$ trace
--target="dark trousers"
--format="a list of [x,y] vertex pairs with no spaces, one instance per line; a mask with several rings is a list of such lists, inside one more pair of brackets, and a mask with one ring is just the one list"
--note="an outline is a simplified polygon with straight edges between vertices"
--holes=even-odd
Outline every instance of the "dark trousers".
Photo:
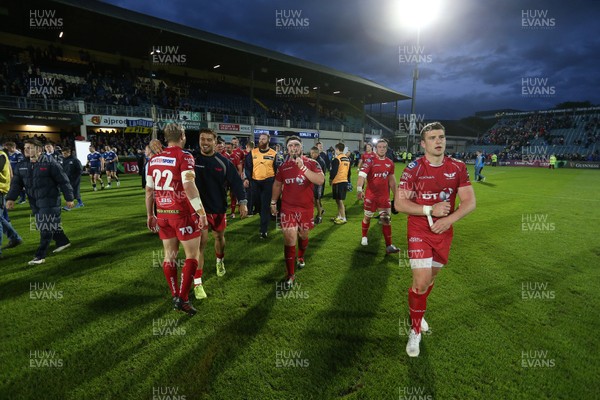
[[45,258],[49,247],[53,239],[56,243],[56,246],[59,247],[68,244],[69,240],[62,229],[60,207],[57,208],[51,208],[39,209],[35,216],[36,227],[40,233],[40,244],[36,252],[35,257],[40,258]]
[[253,190],[253,202],[260,201],[260,233],[266,233],[268,229],[269,222],[271,218],[270,209],[270,204],[272,193],[272,189],[274,178],[269,178],[259,181],[255,180],[252,184]]
[[74,197],[78,202],[79,203],[81,203],[80,188],[80,179],[75,179],[77,180],[73,181],[70,182],[73,189],[73,193]]
[[250,214],[256,214],[255,209],[255,205],[253,201],[253,197],[254,193],[253,192],[253,188],[254,184],[250,179],[248,188],[245,188],[245,192],[247,201],[248,201],[247,206],[249,215]]

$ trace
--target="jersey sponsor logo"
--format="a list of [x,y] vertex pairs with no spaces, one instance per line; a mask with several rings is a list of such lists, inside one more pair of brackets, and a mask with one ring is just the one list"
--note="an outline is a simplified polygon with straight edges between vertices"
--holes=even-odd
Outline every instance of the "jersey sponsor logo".
[[438,198],[438,193],[420,193],[419,195],[422,199],[427,200],[437,200]]
[[179,214],[180,212],[180,210],[176,210],[158,209],[157,207],[157,213],[168,214]]
[[401,177],[402,180],[407,180],[412,178],[412,174],[411,174],[407,172],[403,172],[403,173]]
[[409,169],[413,169],[417,164],[417,162],[415,161],[413,161],[409,163],[406,168]]
[[176,162],[176,159],[171,157],[166,157],[162,156],[164,157],[156,157],[151,160],[150,163],[151,166],[175,166]]
[[378,173],[374,173],[373,176],[375,178],[384,178],[384,179],[388,177],[389,173],[389,172],[385,171],[387,172]]
[[410,249],[412,250],[408,250],[408,255],[410,259],[420,259],[424,258],[425,252],[423,249]]
[[456,175],[456,172],[452,172],[454,173],[443,173],[444,176],[448,179],[454,179]]
[[158,198],[157,201],[157,205],[163,207],[172,205],[174,203],[173,199],[169,198]]
[[431,179],[435,179],[435,177],[433,176],[419,176],[418,179],[421,180]]
[[421,238],[417,237],[410,237],[409,240],[409,242],[414,243],[423,242],[423,240]]
[[445,201],[449,201],[451,196],[454,191],[452,188],[444,188],[439,194],[440,200]]

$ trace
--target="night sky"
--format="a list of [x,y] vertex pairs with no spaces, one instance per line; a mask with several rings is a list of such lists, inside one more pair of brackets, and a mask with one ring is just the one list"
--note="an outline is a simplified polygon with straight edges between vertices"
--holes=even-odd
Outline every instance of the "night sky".
[[[420,47],[416,47],[417,29],[403,22],[391,8],[399,0],[267,0],[263,1],[227,0],[216,2],[188,0],[153,1],[141,0],[105,0],[114,5],[280,52],[366,78],[411,96],[413,61],[416,57],[421,59],[416,101],[416,113],[427,119],[457,119],[472,115],[477,111],[500,109],[536,110],[550,108],[560,102],[589,100],[594,104],[600,104],[600,23],[600,0],[528,0],[524,1],[458,0],[441,0],[441,11],[437,17],[421,28]],[[400,103],[400,114],[410,113],[410,100]]]

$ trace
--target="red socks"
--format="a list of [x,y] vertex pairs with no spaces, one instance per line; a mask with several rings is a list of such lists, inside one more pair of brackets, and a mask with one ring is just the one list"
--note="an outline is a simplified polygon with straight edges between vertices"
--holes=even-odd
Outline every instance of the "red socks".
[[392,244],[392,226],[390,225],[382,225],[381,228],[382,233],[383,231],[383,236],[385,240],[385,245],[388,246],[391,244]]
[[178,296],[177,283],[177,268],[175,263],[169,262],[163,262],[163,272],[167,281],[173,297]]
[[288,276],[290,276],[294,275],[296,252],[296,246],[284,246],[284,254]]
[[299,238],[299,239],[298,258],[304,258],[304,254],[308,245],[308,241],[309,241],[308,237],[305,239]]
[[426,310],[427,292],[423,294],[419,294],[415,293],[411,287],[408,292],[408,299],[410,315],[412,327],[417,334],[421,333],[420,332],[421,326],[421,321]]
[[179,297],[184,301],[188,301],[189,290],[194,279],[195,274],[197,270],[198,264],[198,260],[194,259],[185,259],[184,266],[181,275],[181,284],[179,293]]
[[367,235],[370,225],[370,221],[367,223],[364,222],[364,219],[362,222],[362,237],[367,237]]
[[215,253],[217,259],[223,259],[224,257],[224,253]]
[[203,272],[203,268],[197,268],[194,274],[194,279],[198,279],[202,278]]

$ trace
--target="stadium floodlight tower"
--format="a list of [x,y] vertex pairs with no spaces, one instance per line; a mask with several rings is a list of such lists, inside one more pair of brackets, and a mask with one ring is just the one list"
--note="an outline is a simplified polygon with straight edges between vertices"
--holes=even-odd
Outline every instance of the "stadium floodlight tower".
[[[441,0],[399,0],[394,4],[396,9],[394,14],[398,16],[402,26],[417,31],[416,50],[415,54],[420,55],[420,35],[423,28],[435,21],[441,10]],[[407,151],[410,151],[410,139],[412,138],[414,144],[414,139],[416,135],[416,96],[417,82],[419,75],[419,57],[417,56],[415,60],[415,65],[413,71],[413,76],[411,102],[411,109],[409,131],[407,138]]]

